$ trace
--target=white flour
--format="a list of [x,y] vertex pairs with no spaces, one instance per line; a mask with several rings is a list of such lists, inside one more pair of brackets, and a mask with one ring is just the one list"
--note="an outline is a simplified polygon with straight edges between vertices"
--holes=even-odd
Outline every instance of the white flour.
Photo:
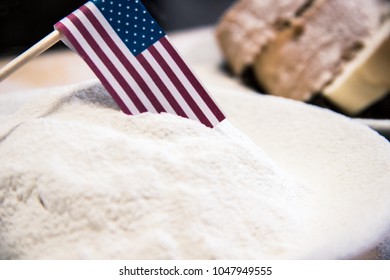
[[[116,111],[118,107],[97,87],[70,99],[72,89],[56,90],[13,116],[6,117],[34,94],[30,91],[14,92],[0,96],[0,257],[27,258],[159,258],[213,258],[351,258],[375,247],[381,239],[386,241],[369,257],[390,258],[390,144],[366,127],[334,113],[288,100],[250,93],[231,78],[227,78],[219,69],[220,55],[210,28],[175,38],[178,47],[227,114],[230,121],[264,150],[278,167],[301,184],[276,184],[285,176],[279,171],[274,175],[265,176],[273,164],[259,150],[244,159],[244,153],[251,153],[251,145],[234,138],[231,128],[229,137],[201,128],[186,120],[178,120],[168,116],[147,116],[131,119]],[[172,123],[198,135],[190,138],[174,128]],[[4,135],[22,121],[26,121],[3,140]],[[251,163],[262,172],[254,174],[249,167]],[[39,195],[46,208],[39,203]],[[77,61],[71,62],[78,67]]]
[[306,188],[292,181],[258,148],[225,121],[218,129],[212,130],[192,121],[166,114],[160,115],[147,114],[131,118],[119,112],[112,100],[99,85],[88,88],[81,87],[54,91],[38,99],[1,123],[0,134],[0,259],[48,258],[125,259],[205,259],[296,258],[303,257],[302,248],[304,233],[310,193]]

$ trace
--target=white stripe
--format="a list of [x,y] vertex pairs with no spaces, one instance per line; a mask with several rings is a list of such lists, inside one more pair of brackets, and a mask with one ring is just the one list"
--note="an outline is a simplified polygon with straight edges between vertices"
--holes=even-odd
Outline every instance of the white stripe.
[[65,36],[61,36],[61,39],[64,44],[69,48],[76,53],[77,53],[76,49],[75,48],[69,40]]
[[116,33],[97,7],[91,1],[84,5],[93,13],[104,29],[106,29],[111,36],[110,36],[113,41],[117,45],[124,55],[144,80],[156,97],[167,113],[168,112],[176,115],[175,111],[165,97],[157,85],[144,68],[140,63],[134,56],[133,54],[128,48],[122,40]]
[[164,59],[172,69],[176,75],[183,84],[201,110],[212,124],[220,123],[217,119],[214,114],[208,106],[201,97],[197,91],[190,82],[186,76],[171,56],[165,48],[161,43],[162,42],[158,42],[154,45]]
[[112,74],[107,68],[96,53],[95,53],[93,49],[84,38],[76,27],[68,18],[63,18],[62,22],[68,29],[79,43],[84,51],[86,52],[89,58],[93,61],[95,65],[107,79],[110,84],[114,89],[121,99],[125,104],[132,114],[140,114],[140,112],[131,100]]
[[156,72],[173,96],[176,101],[177,101],[179,105],[189,118],[191,119],[200,121],[199,119],[187,103],[183,97],[173,83],[169,78],[165,72],[147,49],[143,54],[145,58]]
[[110,61],[113,62],[115,68],[117,68],[119,72],[124,78],[127,84],[132,88],[135,93],[147,110],[148,112],[157,113],[157,111],[152,104],[138,84],[123,65],[122,63],[107,44],[104,40],[99,33],[88,19],[80,10],[74,11],[74,15],[78,17],[99,46],[102,50],[107,56]]

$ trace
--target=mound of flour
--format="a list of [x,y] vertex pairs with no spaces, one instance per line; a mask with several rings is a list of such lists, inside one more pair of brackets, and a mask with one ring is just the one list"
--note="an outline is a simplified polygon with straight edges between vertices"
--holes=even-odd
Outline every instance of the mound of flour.
[[308,210],[304,202],[310,200],[307,188],[292,181],[271,161],[269,157],[226,121],[213,131],[193,121],[166,114],[158,115],[148,114],[132,117],[123,115],[101,86],[93,84],[87,87],[83,85],[51,91],[2,121],[0,128],[0,259],[65,259],[69,258],[102,259],[212,259],[293,258],[300,257],[305,216]]

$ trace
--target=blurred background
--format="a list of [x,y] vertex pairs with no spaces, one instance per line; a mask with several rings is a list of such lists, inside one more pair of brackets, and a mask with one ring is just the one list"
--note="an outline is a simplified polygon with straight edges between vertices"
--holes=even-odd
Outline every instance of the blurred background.
[[[14,55],[29,47],[51,32],[54,24],[86,2],[86,0],[0,0],[0,56]],[[232,4],[235,0],[142,0],[145,5],[166,31],[171,31],[198,27],[216,23],[224,10]],[[63,47],[59,43],[56,47]]]

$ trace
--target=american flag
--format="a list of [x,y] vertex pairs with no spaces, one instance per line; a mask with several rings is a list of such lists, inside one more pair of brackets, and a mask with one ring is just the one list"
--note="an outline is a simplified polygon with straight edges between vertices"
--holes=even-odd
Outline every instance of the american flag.
[[63,35],[62,39],[67,46],[74,50],[82,57],[97,76],[124,113],[134,115],[146,112],[159,113],[164,112],[199,121],[209,127],[213,127],[226,118],[224,115],[184,61],[172,45],[165,33],[139,0],[92,0],[56,24],[55,28]]

